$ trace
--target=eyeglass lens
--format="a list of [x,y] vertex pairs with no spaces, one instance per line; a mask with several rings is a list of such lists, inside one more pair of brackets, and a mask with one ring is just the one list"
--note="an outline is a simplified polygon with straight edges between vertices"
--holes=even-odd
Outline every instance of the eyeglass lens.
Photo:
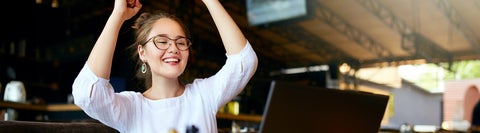
[[153,38],[153,42],[156,46],[159,50],[160,49],[164,50],[169,48],[171,43],[174,43],[179,50],[187,50],[189,48],[190,44],[188,39],[183,37],[174,39],[171,39],[167,37],[163,36],[157,36]]

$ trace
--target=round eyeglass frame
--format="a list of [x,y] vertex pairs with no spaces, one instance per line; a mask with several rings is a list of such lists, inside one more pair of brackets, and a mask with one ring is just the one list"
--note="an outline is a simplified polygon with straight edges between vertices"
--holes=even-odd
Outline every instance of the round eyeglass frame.
[[[176,45],[177,49],[181,50],[182,51],[188,50],[191,46],[192,44],[189,38],[182,36],[178,36],[177,38],[173,39],[168,37],[167,35],[163,34],[158,34],[160,35],[156,35],[148,39],[144,44],[145,46],[148,42],[152,41],[154,45],[157,49],[164,50],[165,50],[171,47],[171,42],[172,42]],[[156,37],[163,37],[169,40],[167,42],[168,45],[169,46],[164,49],[159,48],[156,43],[155,44],[154,38],[158,38]],[[184,49],[180,49],[180,48],[176,42],[176,41],[180,39],[186,39],[187,43],[187,47]]]

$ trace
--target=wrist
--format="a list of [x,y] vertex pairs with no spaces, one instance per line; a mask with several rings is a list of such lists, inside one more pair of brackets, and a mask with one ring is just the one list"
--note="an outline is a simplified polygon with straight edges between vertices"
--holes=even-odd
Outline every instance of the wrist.
[[202,0],[203,3],[207,5],[208,4],[215,2],[218,2],[219,4],[219,0]]
[[121,11],[118,11],[114,9],[111,14],[110,17],[110,18],[115,19],[123,21],[122,22],[127,20],[129,18],[124,18],[124,15],[125,13]]

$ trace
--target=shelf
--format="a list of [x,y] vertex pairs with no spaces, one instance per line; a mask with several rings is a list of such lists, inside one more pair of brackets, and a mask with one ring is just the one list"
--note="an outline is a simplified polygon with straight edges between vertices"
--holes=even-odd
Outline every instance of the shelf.
[[218,113],[217,116],[218,119],[228,119],[233,120],[246,121],[257,122],[261,122],[262,118],[262,115],[251,115],[241,114],[237,115],[222,113]]
[[25,110],[40,111],[51,112],[70,111],[81,111],[81,109],[77,106],[73,104],[53,104],[43,105],[37,104],[39,105],[34,104],[22,103],[9,102],[5,101],[0,101],[0,108],[9,108]]
[[[52,112],[71,111],[83,111],[79,107],[73,104],[54,104],[40,105],[25,103],[19,103],[4,101],[0,101],[0,108],[9,108],[25,110],[38,111]],[[233,120],[246,121],[257,122],[261,122],[262,118],[262,115],[251,115],[241,114],[237,115],[222,113],[218,113],[217,116],[218,119],[226,119]]]

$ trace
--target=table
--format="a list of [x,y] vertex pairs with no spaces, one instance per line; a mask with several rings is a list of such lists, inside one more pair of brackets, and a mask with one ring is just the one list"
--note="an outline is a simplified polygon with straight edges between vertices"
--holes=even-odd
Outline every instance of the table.
[[51,112],[70,111],[81,111],[81,108],[80,108],[74,104],[38,104],[20,103],[4,101],[0,101],[0,108],[9,108],[22,110],[37,111]]
[[[4,101],[0,101],[0,109],[4,109],[9,108],[28,111],[45,112],[64,112],[83,111],[79,107],[74,104],[40,104],[20,103]],[[244,121],[259,122],[263,119],[261,115],[249,115],[241,114],[237,115],[222,113],[218,113],[216,118],[223,119],[237,120]]]

